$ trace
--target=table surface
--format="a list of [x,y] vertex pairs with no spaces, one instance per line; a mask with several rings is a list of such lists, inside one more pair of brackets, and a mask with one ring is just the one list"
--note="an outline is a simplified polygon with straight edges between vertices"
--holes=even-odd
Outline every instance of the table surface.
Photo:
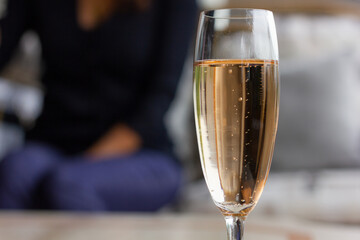
[[[212,214],[208,215],[182,214],[165,213],[157,214],[95,214],[67,213],[41,213],[31,212],[27,213],[15,212],[0,212],[0,240],[7,240],[105,240],[124,239],[129,240],[142,239],[159,240],[164,239],[168,240],[201,239],[213,240],[226,239],[225,226],[222,216]],[[256,216],[247,220],[245,234],[246,240],[353,240],[360,239],[360,226],[352,225],[353,226],[293,219],[288,217],[270,217]]]

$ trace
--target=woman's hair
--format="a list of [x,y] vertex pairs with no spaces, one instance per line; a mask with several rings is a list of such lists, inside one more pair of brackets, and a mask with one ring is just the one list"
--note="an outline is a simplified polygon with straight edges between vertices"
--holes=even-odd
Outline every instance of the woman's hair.
[[[134,7],[138,8],[136,9],[142,11],[147,9],[150,6],[151,0],[132,0],[134,1],[136,6]],[[133,1],[131,0],[124,0],[127,1]]]
[[81,27],[85,29],[91,29],[96,27],[109,18],[117,11],[122,12],[139,12],[144,11],[149,8],[152,0],[78,0],[78,22]]
[[[109,0],[107,1],[112,1],[119,11],[142,11],[146,10],[149,6],[151,2],[151,0]],[[103,2],[103,0],[99,0],[97,1]]]

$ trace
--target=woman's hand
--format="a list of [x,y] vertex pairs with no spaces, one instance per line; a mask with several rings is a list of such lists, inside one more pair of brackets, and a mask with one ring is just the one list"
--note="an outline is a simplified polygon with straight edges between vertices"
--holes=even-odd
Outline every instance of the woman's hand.
[[135,131],[124,124],[117,124],[112,128],[101,138],[92,146],[86,151],[86,154],[96,161],[108,157],[115,155],[123,155],[130,154],[140,149],[141,145],[141,138]]

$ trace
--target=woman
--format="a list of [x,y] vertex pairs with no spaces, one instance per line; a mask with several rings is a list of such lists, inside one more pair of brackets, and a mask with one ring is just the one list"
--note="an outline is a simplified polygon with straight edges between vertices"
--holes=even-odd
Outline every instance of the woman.
[[43,69],[42,82],[46,91],[43,111],[34,128],[27,132],[25,146],[6,157],[0,164],[0,207],[21,209],[36,208],[100,211],[104,210],[127,211],[149,211],[157,209],[172,201],[181,183],[181,169],[171,152],[171,143],[164,127],[163,118],[174,96],[194,24],[196,8],[193,0],[53,0],[12,0],[8,2],[6,17],[1,20],[0,70],[11,56],[21,36],[29,28],[38,33],[42,47]]

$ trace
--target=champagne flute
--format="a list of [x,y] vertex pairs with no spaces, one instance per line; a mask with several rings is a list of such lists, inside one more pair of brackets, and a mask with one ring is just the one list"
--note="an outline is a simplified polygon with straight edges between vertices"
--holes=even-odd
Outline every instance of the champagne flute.
[[255,206],[263,190],[269,171],[273,153],[278,119],[279,89],[278,60],[278,49],[275,25],[272,12],[267,10],[253,9],[221,9],[201,12],[197,35],[194,65],[194,102],[197,137],[203,173],[210,193],[215,204],[224,216],[226,222],[228,239],[242,239],[243,231],[243,223],[249,213]]

